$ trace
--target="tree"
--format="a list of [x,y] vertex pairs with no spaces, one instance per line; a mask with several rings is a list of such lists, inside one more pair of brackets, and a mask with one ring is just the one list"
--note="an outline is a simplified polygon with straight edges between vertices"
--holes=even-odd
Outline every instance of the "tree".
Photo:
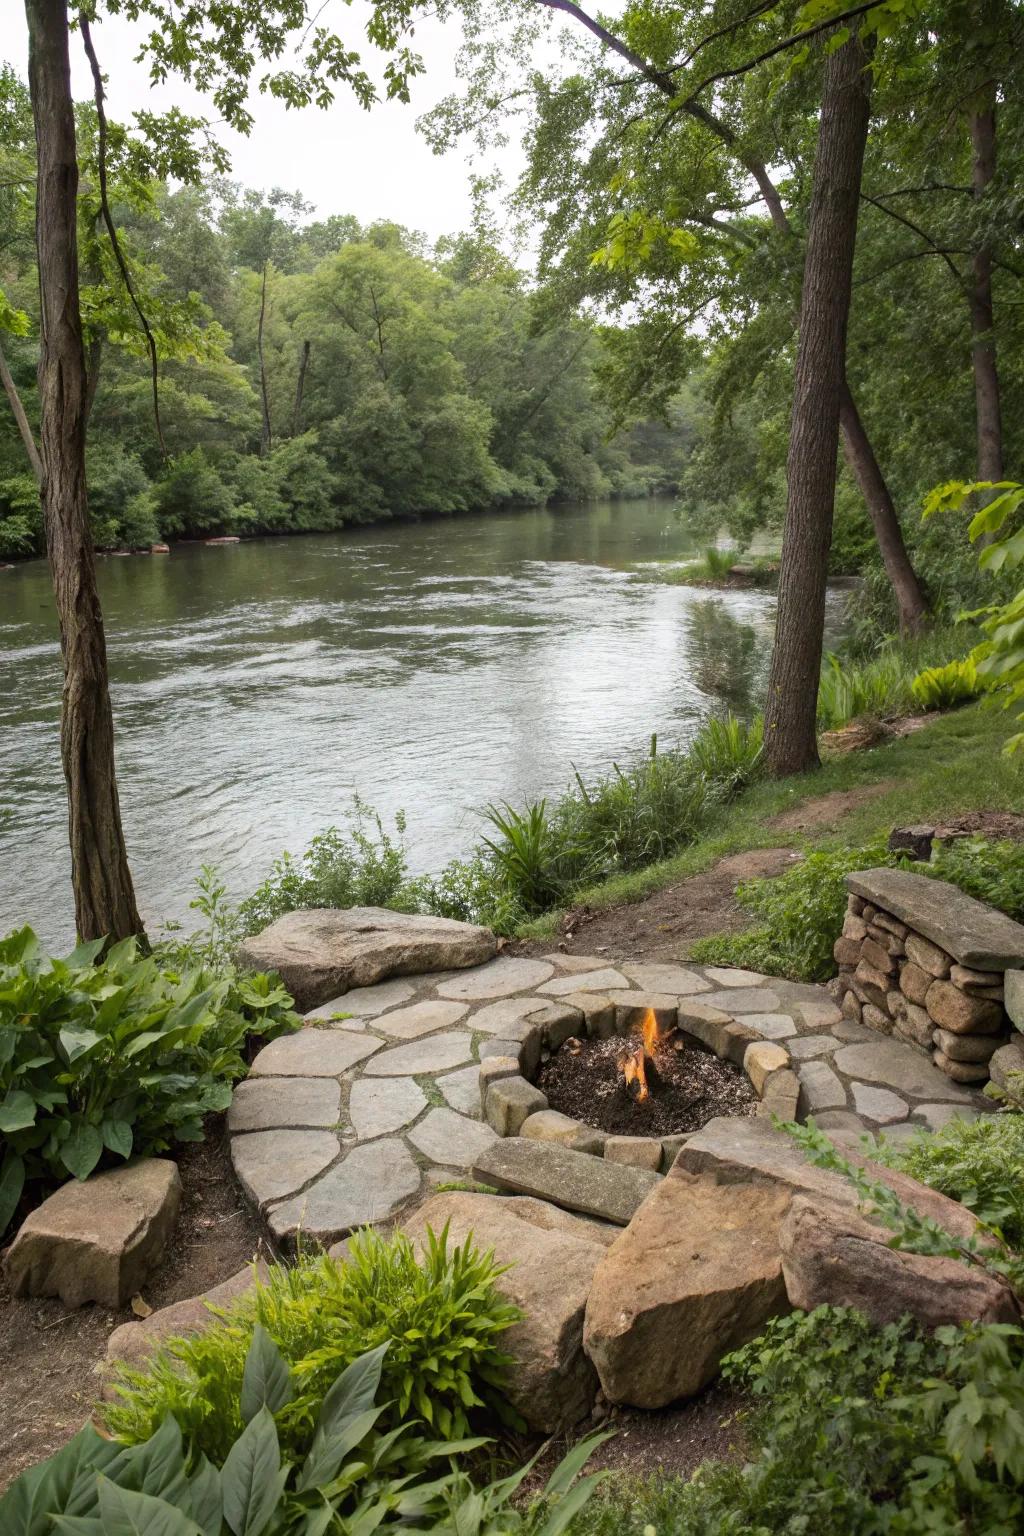
[[816,719],[829,548],[831,541],[839,431],[845,376],[845,355],[862,171],[870,111],[868,57],[858,34],[851,31],[844,42],[837,32],[825,64],[802,290],[792,418],[787,465],[787,505],[780,573],[777,617],[765,712],[765,761],[768,772],[778,777],[818,766]]

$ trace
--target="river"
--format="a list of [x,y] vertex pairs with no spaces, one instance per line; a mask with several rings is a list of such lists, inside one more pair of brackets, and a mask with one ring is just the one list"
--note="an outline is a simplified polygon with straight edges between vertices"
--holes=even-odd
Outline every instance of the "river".
[[[355,791],[387,817],[405,809],[412,867],[421,872],[469,850],[479,833],[481,805],[559,792],[575,765],[588,776],[643,751],[653,730],[665,746],[686,741],[709,710],[748,709],[770,647],[775,599],[764,591],[714,591],[653,581],[632,565],[684,556],[695,548],[670,500],[595,503],[215,547],[178,545],[169,557],[103,558],[100,567],[116,722],[122,811],[140,906],[148,923],[187,919],[191,883],[202,862],[216,863],[236,896],[247,894],[282,849],[300,850],[316,831],[345,819]],[[65,802],[58,747],[60,658],[46,566],[35,562],[0,573],[0,933],[28,921],[54,945],[72,938]]]

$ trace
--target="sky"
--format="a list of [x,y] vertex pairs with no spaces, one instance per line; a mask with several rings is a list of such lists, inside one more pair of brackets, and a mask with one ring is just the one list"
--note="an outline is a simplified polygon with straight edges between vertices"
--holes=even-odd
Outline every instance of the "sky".
[[[269,97],[256,94],[249,103],[256,122],[248,139],[222,127],[217,134],[232,155],[232,178],[263,190],[276,186],[301,192],[323,218],[333,213],[352,213],[364,223],[387,218],[425,233],[430,240],[469,227],[471,215],[468,159],[461,149],[438,158],[415,128],[416,119],[455,87],[454,58],[462,37],[458,19],[444,24],[430,17],[417,23],[413,44],[426,63],[426,73],[412,82],[412,105],[382,101],[367,114],[341,86],[332,108],[291,111]],[[151,87],[147,66],[134,61],[141,29],[118,16],[93,23],[93,41],[107,81],[108,114],[126,123],[135,109],[158,110],[172,104],[197,115],[212,116],[211,104],[178,79],[162,87]],[[323,22],[335,26],[345,41],[360,52],[372,75],[380,75],[362,31],[370,8],[363,0],[324,9]],[[1,0],[0,55],[27,78],[27,34],[23,9],[18,0]],[[73,88],[77,99],[92,97],[92,84],[79,36],[71,36]],[[500,153],[502,171],[514,174],[520,158],[514,146]]]

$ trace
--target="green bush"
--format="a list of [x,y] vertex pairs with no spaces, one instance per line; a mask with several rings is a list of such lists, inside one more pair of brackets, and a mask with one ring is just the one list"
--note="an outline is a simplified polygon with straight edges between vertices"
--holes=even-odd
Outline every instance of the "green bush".
[[819,689],[817,716],[819,728],[826,730],[837,729],[851,720],[864,716],[884,716],[908,711],[911,704],[912,668],[899,649],[891,649],[869,661],[861,662],[841,659],[833,654],[828,655],[823,666]]
[[8,1224],[27,1180],[85,1178],[105,1159],[163,1150],[175,1140],[201,1140],[203,1115],[228,1106],[232,1081],[246,1072],[242,1050],[251,1031],[268,1038],[298,1025],[288,993],[272,977],[224,977],[202,968],[178,972],[140,954],[135,939],[124,940],[99,958],[103,940],[82,945],[62,961],[45,955],[32,929],[25,928],[0,941],[0,1127],[6,1149],[0,1171],[0,1233]]
[[470,1242],[449,1248],[446,1232],[430,1237],[421,1259],[401,1232],[386,1240],[371,1230],[351,1238],[347,1262],[305,1258],[292,1268],[274,1268],[268,1281],[222,1314],[221,1321],[202,1334],[166,1344],[144,1372],[124,1368],[118,1381],[119,1401],[104,1408],[107,1425],[118,1438],[136,1443],[148,1439],[167,1415],[172,1414],[193,1446],[216,1462],[222,1460],[240,1432],[239,1404],[245,1361],[258,1324],[281,1351],[295,1379],[296,1393],[277,1419],[287,1454],[297,1454],[314,1423],[319,1405],[334,1378],[366,1349],[388,1344],[383,1366],[384,1424],[396,1428],[412,1414],[446,1438],[464,1434],[474,1408],[508,1416],[501,1391],[507,1359],[500,1349],[500,1336],[520,1314],[499,1296],[495,1283],[501,1272],[491,1254],[479,1254]]
[[759,715],[747,723],[730,713],[723,716],[711,716],[704,722],[687,749],[689,760],[708,785],[730,796],[737,793],[756,779],[760,767],[763,749],[763,717]]
[[834,974],[833,945],[842,928],[847,902],[846,876],[850,871],[898,862],[887,850],[883,839],[864,847],[812,853],[777,878],[744,882],[736,892],[741,905],[762,921],[750,932],[699,940],[690,947],[690,958],[701,963],[736,965],[803,980],[820,981]]
[[989,842],[979,838],[957,838],[948,843],[936,846],[930,863],[913,866],[915,871],[950,882],[970,895],[999,909],[1017,921],[1024,921],[1024,844],[1010,841]]
[[975,698],[985,690],[986,684],[979,674],[974,660],[969,656],[963,659],[951,661],[944,665],[924,669],[915,676],[911,684],[911,691],[915,702],[922,710],[937,710],[948,709]]
[[935,1135],[921,1135],[906,1143],[881,1141],[878,1158],[969,1207],[985,1224],[998,1230],[1009,1247],[1024,1253],[1024,1113],[1014,1112],[984,1116],[972,1122],[955,1119]]

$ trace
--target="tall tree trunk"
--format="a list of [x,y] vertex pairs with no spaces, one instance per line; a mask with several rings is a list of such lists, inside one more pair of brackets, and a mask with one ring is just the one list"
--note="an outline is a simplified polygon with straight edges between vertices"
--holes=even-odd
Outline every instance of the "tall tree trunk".
[[305,380],[310,356],[311,344],[309,340],[304,340],[301,349],[294,407],[292,430],[293,436],[299,435],[301,424],[301,414]]
[[884,566],[896,600],[900,632],[905,635],[919,634],[927,625],[929,615],[926,601],[905,544],[897,513],[886,481],[875,456],[844,374],[840,399],[840,425],[845,458],[856,479],[867,506]]
[[262,416],[260,451],[260,457],[264,458],[269,454],[272,444],[268,383],[265,364],[263,343],[266,302],[268,261],[264,261],[262,271],[261,295],[258,326],[257,344],[260,373]]
[[765,723],[765,761],[769,773],[779,777],[817,767],[816,709],[822,652],[828,559],[831,541],[847,331],[861,179],[869,116],[868,58],[857,34],[826,58],[817,148],[814,162],[787,468],[787,505],[781,562],[776,629],[769,676]]
[[29,41],[29,82],[37,146],[36,234],[40,291],[41,341],[38,375],[40,400],[43,518],[57,610],[65,674],[62,705],[61,749],[68,796],[72,872],[77,928],[81,938],[122,938],[142,931],[128,863],[119,810],[105,640],[88,519],[84,456],[86,383],[80,310],[76,230],[77,162],[68,50],[67,0],[26,0]]
[[0,380],[6,393],[31,467],[37,481],[41,486],[43,478],[43,465],[35,439],[16,386],[7,364],[2,348],[0,348]]
[[[1004,474],[1000,393],[995,336],[992,285],[992,249],[984,239],[973,256],[971,289],[969,295],[972,336],[972,357],[975,387],[978,479],[1000,481]],[[995,174],[996,158],[996,87],[994,80],[985,83],[969,116],[969,128],[973,154],[972,183],[975,200],[981,201]]]

